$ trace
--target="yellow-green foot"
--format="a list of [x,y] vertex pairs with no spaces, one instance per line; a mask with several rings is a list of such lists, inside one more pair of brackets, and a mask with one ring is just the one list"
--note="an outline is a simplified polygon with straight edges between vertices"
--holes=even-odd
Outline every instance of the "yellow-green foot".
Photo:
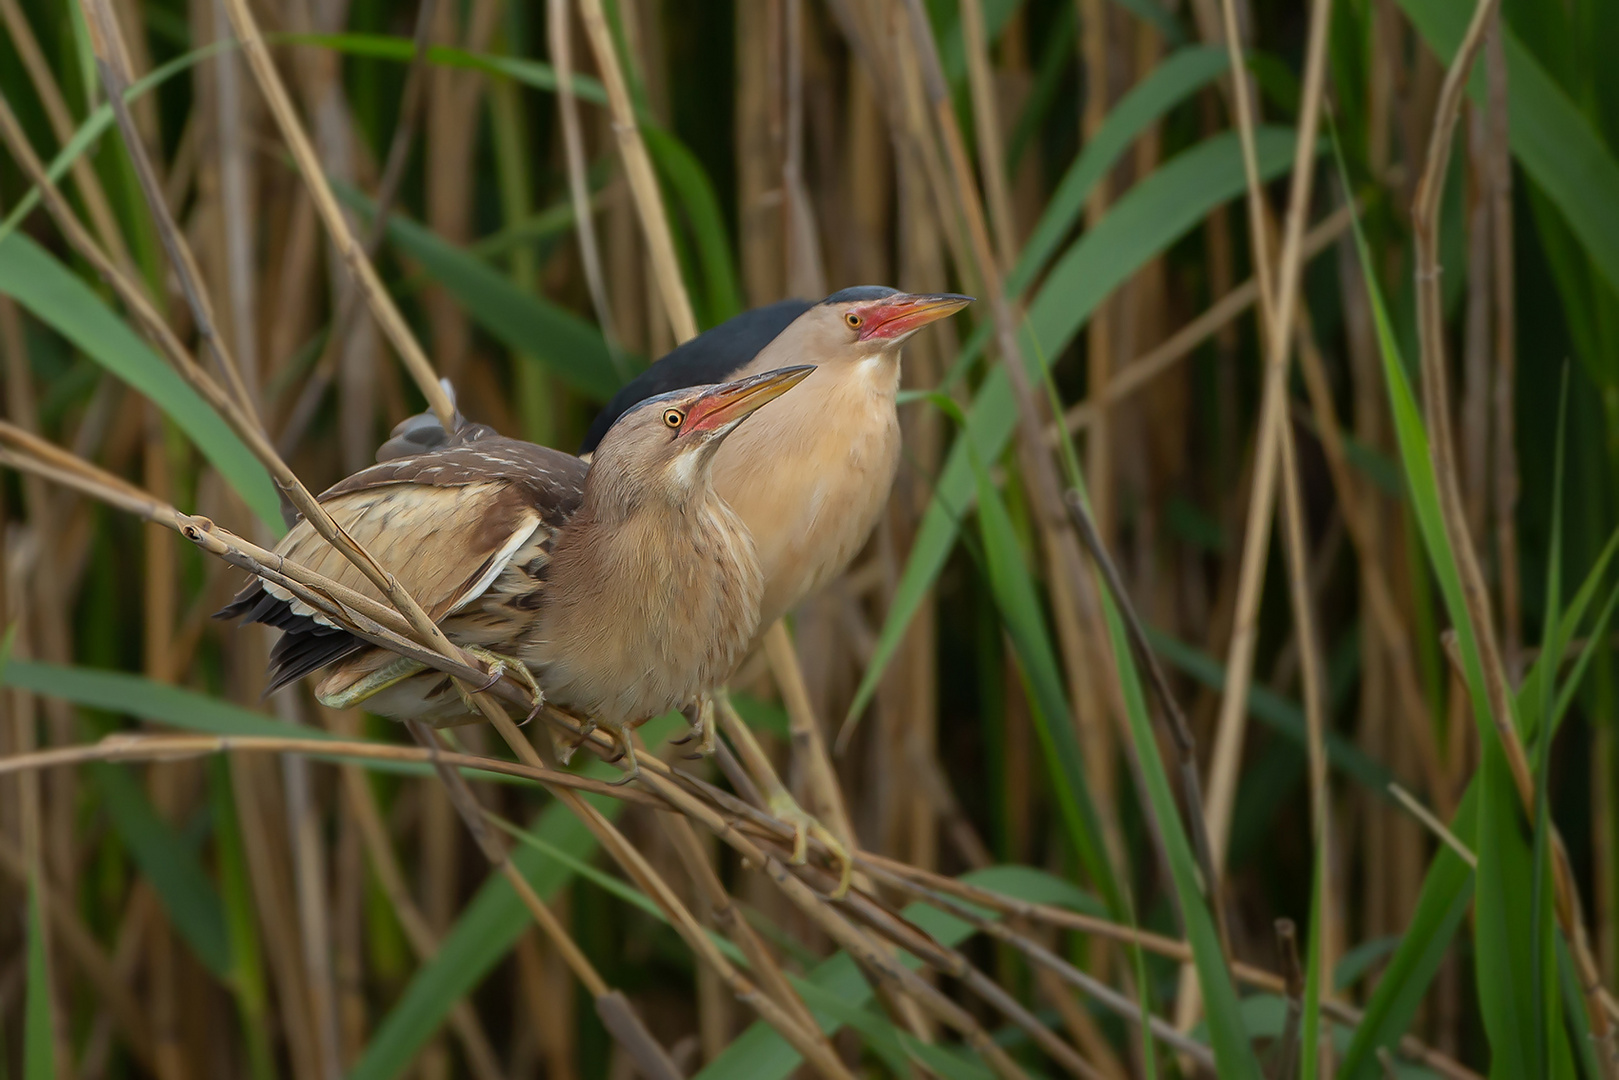
[[817,839],[826,847],[833,860],[839,864],[839,883],[830,897],[835,900],[843,898],[849,890],[853,873],[853,859],[848,847],[816,818],[803,809],[787,790],[779,789],[767,798],[767,807],[772,816],[794,828],[794,844],[791,862],[795,865],[803,865],[807,860],[807,842],[810,837]]
[[369,673],[336,692],[316,694],[322,705],[338,710],[343,710],[359,706],[377,694],[427,669],[426,664],[400,656],[395,656],[376,670]]
[[639,778],[640,771],[637,759],[632,726],[607,724],[603,725],[622,746],[625,765],[625,774],[619,778],[609,782],[610,786],[621,786],[626,785]]
[[[545,701],[543,691],[527,665],[512,657],[473,645],[462,646],[466,651],[484,662],[489,672],[488,681],[482,686],[474,688],[474,692],[492,688],[503,676],[510,676],[531,693],[532,708],[523,722],[526,723],[536,715]],[[457,690],[469,711],[476,713],[476,708],[467,690],[457,681]]]
[[716,721],[714,700],[709,694],[702,694],[696,703],[683,709],[682,714],[692,729],[680,738],[670,740],[677,745],[683,745],[695,738],[698,742],[695,752],[685,756],[689,758],[712,757],[716,750]]

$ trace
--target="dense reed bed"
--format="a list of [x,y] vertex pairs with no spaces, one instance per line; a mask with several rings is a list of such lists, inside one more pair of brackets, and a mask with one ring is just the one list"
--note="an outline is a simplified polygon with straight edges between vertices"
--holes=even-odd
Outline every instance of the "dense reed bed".
[[[348,1077],[1154,1077],[1618,1077],[1619,770],[1612,616],[1619,593],[1619,7],[1608,0],[545,0],[0,0],[0,591],[0,1077]],[[349,550],[386,604],[269,557],[288,505],[317,520],[313,493],[369,463],[393,423],[425,408],[569,450],[616,387],[676,344],[748,307],[869,282],[980,298],[907,347],[901,475],[868,548],[737,672],[717,758],[689,759],[674,715],[646,726],[641,781],[610,788],[619,766],[599,732],[561,769],[548,747],[582,733],[553,711],[520,730],[522,689],[451,644],[363,550]],[[461,678],[488,721],[415,742],[388,720],[324,708],[301,686],[260,701],[271,634],[210,622],[247,572],[264,573],[355,632]],[[773,767],[820,824],[799,837],[756,787]],[[852,849],[853,890],[840,897],[838,844]]]

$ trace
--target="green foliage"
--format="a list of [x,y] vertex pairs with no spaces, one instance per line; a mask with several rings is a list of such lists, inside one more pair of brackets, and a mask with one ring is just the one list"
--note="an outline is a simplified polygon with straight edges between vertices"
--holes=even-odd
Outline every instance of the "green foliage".
[[275,489],[267,472],[231,429],[184,381],[103,304],[86,284],[26,236],[14,234],[0,241],[0,293],[10,296],[116,376],[160,407],[188,436],[275,536],[284,531]]
[[[1619,599],[1619,65],[1610,63],[1619,3],[1502,0],[1514,220],[1504,267],[1478,245],[1481,116],[1464,114],[1447,180],[1440,248],[1453,401],[1419,400],[1408,203],[1431,117],[1432,55],[1451,64],[1473,0],[1338,0],[1330,22],[1330,106],[1361,187],[1353,244],[1308,266],[1300,290],[1356,480],[1430,712],[1414,719],[1388,687],[1381,626],[1366,612],[1363,537],[1340,544],[1347,508],[1319,462],[1321,419],[1290,385],[1331,693],[1326,734],[1335,865],[1304,817],[1306,721],[1297,701],[1295,637],[1276,564],[1266,568],[1229,866],[1213,884],[1193,857],[1192,818],[1115,599],[1099,584],[1077,624],[1058,603],[1039,507],[1011,445],[1020,419],[985,300],[911,349],[904,402],[950,415],[939,444],[906,412],[906,481],[864,569],[800,637],[818,707],[851,730],[887,677],[867,760],[838,760],[862,843],[875,853],[924,852],[944,872],[1000,856],[964,881],[1186,942],[1204,1008],[1189,1034],[1211,1050],[1221,1077],[1320,1076],[1320,1047],[1331,1042],[1343,1080],[1433,1076],[1404,1057],[1402,1038],[1449,1035],[1459,1063],[1497,1077],[1602,1075],[1582,981],[1554,899],[1559,842],[1584,897],[1619,891],[1619,741],[1605,725],[1619,696],[1611,634]],[[1253,269],[1227,54],[1186,9],[1151,0],[1104,4],[1109,96],[1099,127],[1086,113],[1094,9],[1068,0],[981,0],[1016,242],[1002,273],[1028,378],[1046,389],[1054,415],[1092,396],[1093,347],[1110,348],[1114,369],[1159,349]],[[769,17],[769,103],[746,99],[748,0],[673,25],[666,5],[603,0],[699,326],[713,326],[780,287],[783,224],[781,179],[793,130],[828,288],[886,273],[903,287],[979,291],[949,154],[925,101],[871,99],[915,74],[902,2],[873,54],[856,43],[861,4],[804,5],[799,24]],[[429,99],[378,256],[410,324],[438,340],[447,314],[477,328],[454,376],[473,417],[560,446],[668,339],[653,273],[631,264],[607,284],[620,325],[604,336],[580,276],[541,6],[508,5],[488,28],[452,4],[455,32],[425,52]],[[117,1040],[99,1062],[105,1007],[78,957],[53,975],[48,942],[71,916],[108,952],[125,940],[130,885],[149,889],[205,994],[229,993],[215,1065],[264,1080],[305,1064],[281,963],[297,914],[264,912],[265,815],[281,798],[236,788],[239,761],[220,755],[192,769],[184,808],[155,808],[138,765],[93,762],[41,802],[77,878],[57,896],[37,877],[0,940],[14,948],[0,1075],[55,1080],[62,1048],[116,1077],[136,1069]],[[234,577],[183,544],[11,476],[1,490],[10,610],[23,612],[23,660],[0,645],[0,681],[32,748],[138,723],[229,739],[332,739],[235,701],[228,682],[259,655],[257,634],[218,636],[204,620]],[[189,389],[61,238],[17,164],[0,154],[0,333],[7,417],[188,508],[246,505],[254,539],[283,532],[275,486],[240,438]],[[1242,544],[1261,335],[1246,313],[1104,412],[1114,552],[1201,739],[1230,680],[1221,660]],[[133,109],[222,316],[233,327],[236,276],[223,238],[217,95],[229,57],[249,105],[248,197],[264,419],[271,438],[323,345],[340,280],[322,269],[323,242],[235,41],[201,42],[183,4],[132,0]],[[453,1075],[465,1070],[444,1022],[465,1001],[514,1072],[528,1049],[507,1030],[514,949],[532,920],[502,876],[463,880],[477,853],[462,840],[438,949],[419,964],[324,782],[314,789],[338,942],[363,969],[342,991],[342,1065],[359,1080],[405,1076],[442,1040]],[[611,870],[588,830],[526,780],[466,769],[503,815],[518,871],[562,912],[590,960],[670,1032],[711,1034],[692,959],[653,902]],[[19,0],[69,118],[46,114],[34,64],[10,29],[0,37],[0,90],[74,211],[88,218],[95,178],[146,291],[188,345],[195,339],[101,88],[81,5]],[[787,978],[858,1075],[983,1080],[993,1072],[960,1040],[922,1041],[878,999],[864,971],[748,891],[749,870],[727,852],[716,863],[743,916],[787,958]],[[299,112],[323,146],[331,113],[306,76],[335,71],[356,154],[338,196],[366,224],[382,156],[406,110],[408,8],[357,0],[336,33],[269,35]],[[1051,946],[1140,1005],[1096,1010],[1095,1032],[1133,1075],[1180,1074],[1145,1022],[1174,1011],[1177,961],[1071,930]],[[1491,709],[1484,628],[1473,622],[1424,418],[1436,404],[1458,418],[1467,499],[1495,620],[1515,619],[1506,716]],[[1257,130],[1259,170],[1274,206],[1294,157],[1301,13],[1259,5],[1244,63],[1274,124]],[[593,205],[610,264],[644,254],[598,79],[578,74]],[[1306,928],[1303,1001],[1238,990],[1216,929],[1214,902],[1240,915],[1239,955],[1265,964],[1262,920],[1285,914]],[[903,916],[971,960],[1068,1039],[1026,957],[933,906],[910,905]],[[430,767],[362,760],[410,879],[427,883],[450,852],[415,843]],[[1516,566],[1500,529],[1496,404],[1496,273],[1512,283],[1515,356]],[[289,461],[322,482],[345,424],[382,431],[413,392],[379,349],[366,416],[323,405]],[[959,3],[923,0],[972,173],[993,133],[974,107]],[[757,1020],[697,1070],[703,1080],[786,1080],[804,1065],[785,1038]],[[1449,810],[1451,844],[1405,832],[1383,868],[1394,781]],[[445,181],[439,94],[468,74],[466,172]],[[585,1009],[567,1038],[580,1076],[606,1075],[610,1038]],[[790,743],[786,712],[760,684],[732,696],[749,725]],[[1409,721],[1430,725],[1451,783],[1440,800],[1404,740]],[[968,1005],[1032,1077],[1051,1065],[1018,1029]],[[144,646],[174,646],[177,687],[128,672]],[[1342,999],[1364,1010],[1357,1026],[1327,1020],[1318,991],[1330,960]],[[1436,1011],[1433,985],[1448,961],[1460,991],[1458,1016]],[[1084,492],[1076,440],[1052,435],[1071,488]],[[37,603],[58,588],[67,640],[55,641]],[[1471,108],[1490,99],[1487,51],[1467,83]],[[1611,949],[1611,913],[1589,904],[1590,939]],[[253,5],[274,29],[308,26],[266,0]],[[1505,737],[1523,745],[1533,797],[1527,804]],[[1523,584],[1515,612],[1500,603],[1509,569]],[[667,716],[643,729],[653,747],[679,727]],[[912,663],[919,614],[933,654]],[[801,87],[783,63],[803,45]],[[739,968],[744,951],[709,932]]]

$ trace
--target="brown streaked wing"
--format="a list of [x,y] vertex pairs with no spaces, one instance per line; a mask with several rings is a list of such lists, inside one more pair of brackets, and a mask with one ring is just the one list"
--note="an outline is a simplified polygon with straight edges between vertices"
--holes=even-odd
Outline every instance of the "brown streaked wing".
[[[389,570],[436,622],[483,591],[542,523],[543,515],[514,483],[487,480],[445,487],[395,482],[323,498],[323,503],[339,526]],[[359,570],[304,522],[300,522],[278,548],[280,553],[314,571],[378,599],[383,598]]]
[[581,503],[587,464],[576,457],[548,447],[495,435],[487,435],[470,442],[458,443],[434,451],[388,460],[354,474],[321,494],[322,502],[352,493],[389,485],[407,484],[438,488],[456,487],[499,480],[515,486],[548,523],[563,525]]

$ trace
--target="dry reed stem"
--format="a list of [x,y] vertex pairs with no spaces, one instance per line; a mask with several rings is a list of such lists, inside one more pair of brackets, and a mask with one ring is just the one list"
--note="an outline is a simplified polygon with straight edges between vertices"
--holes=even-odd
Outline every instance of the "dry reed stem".
[[[858,843],[814,707],[809,697],[802,669],[784,620],[778,620],[764,635],[763,644],[778,690],[788,713],[790,741],[800,767],[804,770],[814,812],[848,850],[853,851]],[[760,782],[786,791],[785,787],[772,771],[761,775]],[[768,767],[768,759],[761,758],[759,763]]]
[[[581,0],[582,17],[608,94],[616,136],[665,308],[679,344],[697,336],[696,322],[675,255],[669,222],[639,128],[612,36],[599,0]],[[810,788],[816,808],[845,845],[852,849],[855,839],[820,729],[809,702],[801,669],[784,624],[779,621],[767,630],[763,639],[775,679],[788,707],[791,735],[795,746],[807,752],[802,759],[810,779]]]
[[255,19],[244,0],[223,0],[231,23],[265,99],[290,150],[334,246],[353,273],[363,295],[427,402],[446,430],[452,430],[454,407],[437,381],[431,365],[381,283],[372,264],[359,245],[337,203],[269,53]]
[[[73,136],[76,127],[62,93],[26,18],[16,0],[0,0],[0,17],[27,73],[57,141],[65,147]],[[134,273],[134,264],[121,229],[98,176],[85,156],[81,155],[74,160],[70,170],[90,218],[102,240],[119,265],[129,272]]]
[[[221,415],[270,473],[283,492],[323,538],[354,564],[408,621],[415,637],[447,657],[461,655],[396,579],[343,531],[279,456],[259,426],[195,362],[169,326],[148,301],[140,288],[110,262],[77,220],[32,151],[7,104],[0,99],[0,135],[41,191],[43,200],[72,246],[85,257],[114,289],[183,379]],[[230,368],[229,351],[216,339],[213,343],[222,361]],[[127,144],[131,157],[144,157],[144,146],[138,141]],[[185,251],[185,240],[177,235],[171,237],[175,250]],[[164,214],[156,218],[159,229],[174,222]],[[105,0],[84,0],[94,4]]]
[[[1000,912],[1008,918],[1028,920],[1138,946],[1147,951],[1188,964],[1192,961],[1192,950],[1187,942],[1062,908],[1027,901],[952,878],[925,871],[901,862],[864,852],[858,857],[862,867],[899,888],[893,877],[906,881],[905,890],[943,910],[953,910],[947,898],[952,897],[967,903]],[[1463,1080],[1479,1080],[1477,1075],[1451,1058],[1432,1049],[1408,1034],[1399,1043],[1400,1052],[1411,1060],[1426,1065],[1442,1075]],[[1242,961],[1232,961],[1231,970],[1238,981],[1270,993],[1284,994],[1286,985],[1282,976]],[[1322,1011],[1344,1025],[1355,1026],[1363,1022],[1362,1012],[1336,1001],[1323,1000]]]
[[804,63],[803,0],[785,0],[783,12],[785,64],[785,128],[781,170],[781,184],[785,202],[785,277],[789,294],[803,296],[824,296],[828,293],[817,235],[813,206],[803,178],[804,111],[803,107]]
[[[971,905],[954,900],[944,893],[921,886],[904,875],[885,868],[873,866],[871,872],[887,885],[967,922],[979,931],[1021,952],[1038,967],[1053,973],[1127,1022],[1139,1025],[1142,1013],[1139,1003],[1064,960],[1049,949],[1002,923],[985,917]],[[1176,1029],[1161,1017],[1149,1016],[1149,1026],[1153,1037],[1210,1069],[1214,1067],[1214,1057],[1209,1048]],[[1117,924],[1107,923],[1110,928],[1120,929]]]
[[1448,376],[1445,371],[1444,318],[1439,279],[1438,249],[1439,205],[1466,79],[1497,0],[1480,0],[1441,90],[1423,170],[1412,209],[1416,255],[1416,284],[1424,409],[1446,534],[1455,556],[1470,620],[1474,624],[1490,712],[1518,789],[1527,807],[1533,805],[1533,780],[1521,740],[1512,725],[1509,704],[1511,692],[1498,647],[1486,589],[1471,536],[1465,525],[1465,512],[1458,485],[1448,401]]
[[[989,296],[998,349],[1018,406],[1020,459],[1031,483],[1032,503],[1069,556],[1057,559],[1060,568],[1075,572],[1079,564],[1072,547],[1086,531],[1076,519],[1087,515],[1083,505],[1065,496],[1043,436],[1046,425],[1032,391],[1018,340],[1016,323],[991,251],[983,210],[967,164],[963,141],[940,66],[930,23],[918,0],[905,0],[921,64],[921,79],[949,159],[958,206],[966,220],[976,270]],[[1193,737],[1167,689],[1167,683],[1160,682],[1171,728],[1180,758],[1180,773],[1193,849],[1209,892],[1208,897],[1225,953],[1229,954],[1224,915],[1215,887],[1218,880],[1202,808]],[[1110,576],[1117,605],[1134,621],[1133,606],[1115,570]],[[1111,562],[1092,527],[1091,555],[1101,565]],[[1073,595],[1084,596],[1088,583],[1082,573],[1073,573]]]
[[[842,1063],[811,1012],[791,985],[779,964],[747,919],[742,917],[714,870],[702,845],[687,818],[678,814],[661,814],[660,820],[707,905],[710,917],[743,952],[753,973],[760,981],[763,990],[797,1021],[799,1029],[820,1045],[817,1063]],[[840,1075],[848,1075],[846,1068]]]
[[31,879],[38,885],[41,907],[49,907],[52,913],[52,928],[58,941],[102,999],[129,1045],[132,1054],[144,1068],[156,1072],[156,1058],[148,1023],[137,998],[71,904],[51,903],[52,894],[58,891],[36,865],[31,869],[29,860],[5,836],[0,836],[0,869],[20,887],[26,888]]
[[1258,441],[1238,586],[1238,601],[1226,662],[1227,682],[1223,694],[1210,776],[1207,808],[1218,862],[1223,864],[1247,715],[1246,705],[1257,638],[1257,617],[1274,505],[1281,427],[1286,421],[1286,377],[1294,315],[1298,298],[1303,230],[1308,211],[1325,64],[1325,40],[1331,0],[1313,0],[1307,61],[1278,280],[1272,270],[1267,208],[1260,185],[1253,131],[1255,124],[1232,0],[1222,0],[1226,37],[1231,59],[1236,115],[1248,188],[1252,257],[1255,262],[1267,355]]
[[[1439,213],[1452,142],[1467,79],[1497,5],[1497,0],[1479,0],[1466,32],[1442,84],[1422,173],[1418,182],[1412,210],[1415,239],[1415,272],[1424,412],[1430,438],[1430,453],[1437,478],[1445,533],[1456,561],[1469,618],[1474,628],[1490,716],[1526,813],[1533,819],[1536,804],[1533,776],[1510,710],[1511,689],[1498,645],[1488,595],[1466,519],[1458,484],[1448,405],[1448,378],[1445,368],[1444,315],[1439,275]],[[1554,835],[1554,875],[1557,915],[1576,964],[1594,1040],[1610,1052],[1598,1055],[1606,1076],[1619,1075],[1619,1062],[1610,1045],[1615,1030],[1607,1007],[1600,969],[1590,951],[1574,879],[1559,838]],[[1553,734],[1548,719],[1540,738],[1550,739]]]
[[[1321,999],[1332,995],[1336,958],[1333,954],[1334,891],[1331,887],[1332,849],[1331,795],[1325,742],[1326,672],[1312,591],[1296,447],[1290,421],[1284,417],[1280,430],[1283,495],[1283,521],[1290,596],[1299,656],[1306,722],[1311,828],[1314,838],[1316,864],[1313,887],[1320,907],[1310,915],[1320,924],[1309,927],[1321,946],[1316,976]],[[1331,1074],[1332,1050],[1330,1030],[1327,1039],[1317,1042],[1321,1075]]]
[[609,100],[613,128],[641,223],[665,312],[678,344],[697,336],[697,326],[673,246],[670,226],[652,163],[641,137],[634,108],[612,36],[600,0],[581,0],[581,14]]
[[1352,473],[1322,359],[1311,334],[1307,313],[1300,309],[1297,333],[1300,364],[1319,440],[1356,558],[1369,609],[1387,653],[1394,681],[1430,793],[1442,815],[1448,817],[1454,802],[1437,739],[1430,721],[1426,699],[1417,681],[1411,644],[1375,544],[1375,532],[1367,516],[1371,511],[1365,492]]
[[591,300],[615,370],[622,381],[628,377],[617,341],[617,331],[604,278],[587,177],[585,151],[576,97],[573,86],[572,32],[568,0],[546,0],[547,38],[551,62],[555,73],[558,111],[562,129],[569,190],[582,266]]
[[1018,237],[1007,188],[1005,157],[994,76],[991,67],[981,0],[959,0],[960,16],[981,178],[993,233],[999,268],[1004,274],[1016,263]]
[[[432,24],[438,0],[420,0],[412,44],[413,52],[407,69],[398,120],[392,135],[382,175],[377,187],[372,219],[364,241],[364,253],[373,260],[381,246],[404,176],[419,125],[428,71],[428,54]],[[281,454],[288,455],[301,440],[331,382],[349,337],[359,307],[360,291],[357,279],[351,275],[342,282],[335,314],[319,359],[283,424],[275,445]]]
[[240,410],[256,425],[260,423],[253,406],[253,399],[238,365],[234,363],[220,336],[208,294],[202,284],[200,271],[165,199],[156,172],[125,99],[134,74],[117,59],[123,52],[117,21],[106,0],[81,0],[81,6],[97,50],[97,69],[134,168],[136,178],[157,228],[157,233],[191,311],[196,332],[215,361]]
[[[437,952],[440,941],[413,899],[387,833],[386,827],[364,770],[357,766],[343,766],[340,771],[345,795],[378,885],[399,922],[407,942],[419,962],[425,962]],[[450,1023],[460,1040],[470,1070],[478,1080],[500,1080],[502,1074],[499,1059],[476,1013],[467,1001],[459,1000],[450,1008]]]
[[[1208,338],[1215,335],[1254,304],[1258,297],[1258,280],[1251,278],[1223,295],[1169,338],[1112,375],[1099,395],[1092,395],[1068,408],[1063,417],[1068,430],[1075,433],[1095,427],[1103,410],[1138,392],[1176,363],[1186,358]],[[1345,205],[1335,210],[1306,234],[1303,243],[1303,258],[1309,260],[1320,254],[1348,232],[1354,221],[1354,207]],[[1060,437],[1054,424],[1047,429],[1047,438],[1054,441]]]
[[[1287,372],[1294,315],[1298,300],[1304,225],[1308,214],[1325,66],[1330,0],[1312,1],[1304,83],[1278,277],[1272,270],[1269,208],[1262,194],[1254,138],[1255,119],[1233,0],[1221,0],[1224,34],[1231,63],[1231,84],[1247,187],[1251,256],[1255,264],[1266,356],[1259,424],[1234,613],[1225,666],[1226,675],[1209,774],[1207,809],[1217,865],[1223,867],[1247,722],[1247,701],[1257,640],[1258,605],[1263,588],[1282,439],[1286,438]],[[1183,969],[1176,1021],[1185,1029],[1200,1011],[1201,997],[1190,969]],[[1284,484],[1284,500],[1294,495],[1293,486]],[[1307,583],[1307,575],[1293,575],[1294,580]],[[1308,605],[1307,592],[1298,602]]]

